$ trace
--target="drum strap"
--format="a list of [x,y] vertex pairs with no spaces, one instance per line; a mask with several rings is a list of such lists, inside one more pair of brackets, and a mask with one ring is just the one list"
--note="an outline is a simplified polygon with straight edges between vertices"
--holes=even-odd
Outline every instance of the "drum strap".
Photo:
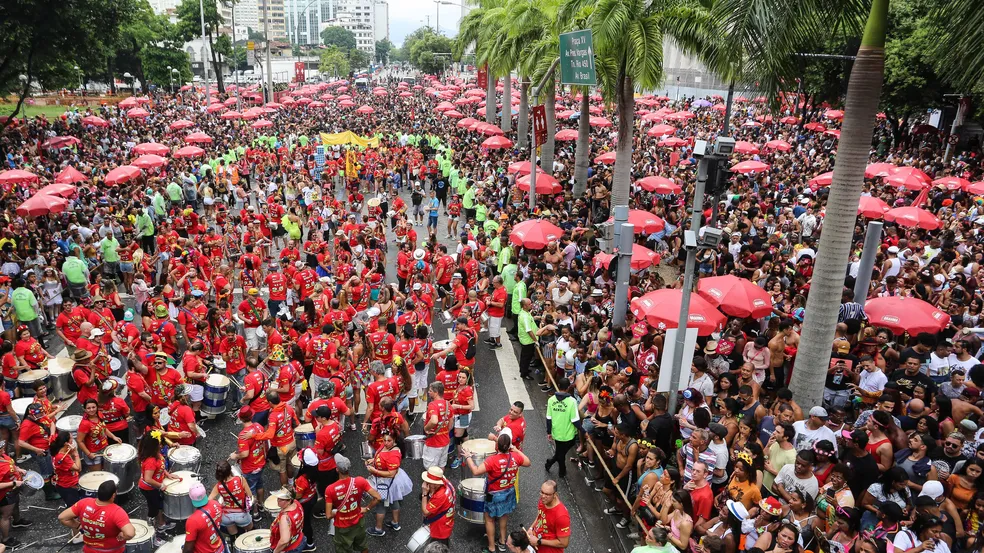
[[[213,518],[205,509],[204,507],[198,509],[205,517],[209,522],[218,537],[219,536],[221,540],[221,537],[222,535]],[[225,550],[225,543],[222,539],[223,547],[223,553]]]
[[223,487],[229,495],[229,496],[238,508],[244,511],[247,511],[243,504],[236,498],[235,494],[231,491],[226,482],[221,482]]

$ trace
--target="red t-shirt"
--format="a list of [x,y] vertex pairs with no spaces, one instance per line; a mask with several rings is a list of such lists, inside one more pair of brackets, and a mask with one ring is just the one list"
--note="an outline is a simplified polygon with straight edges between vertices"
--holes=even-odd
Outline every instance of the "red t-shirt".
[[438,420],[437,426],[431,430],[432,433],[425,440],[425,445],[429,447],[447,447],[450,443],[449,433],[453,419],[449,401],[438,399],[429,403],[427,407],[425,421],[429,423],[435,415]]
[[468,349],[468,344],[470,336],[474,336],[477,343],[477,336],[474,335],[474,331],[469,329],[457,332],[455,336],[455,342],[456,346],[455,355],[458,362],[459,366],[471,368],[475,365],[476,358],[467,359],[465,354]]
[[256,328],[260,326],[263,312],[266,308],[265,302],[258,297],[252,305],[248,300],[244,300],[238,305],[238,310],[246,328]]
[[216,500],[209,500],[205,506],[196,509],[185,522],[186,543],[194,543],[194,553],[214,553],[223,548],[223,540],[216,530],[222,516],[222,508]]
[[[265,277],[264,284],[268,285],[269,293],[269,300],[276,301],[282,301],[286,300],[288,282],[286,276],[278,272],[272,272]],[[276,316],[276,314],[271,315]]]
[[333,420],[329,420],[326,424],[322,425],[317,431],[315,441],[315,450],[319,457],[319,463],[318,467],[319,471],[329,471],[336,468],[333,451],[341,440],[341,428],[339,424]]
[[510,452],[503,454],[496,454],[489,457],[484,461],[484,466],[486,470],[487,483],[487,491],[492,492],[497,492],[512,488],[514,486],[520,464],[520,456],[514,453]]
[[246,367],[246,357],[247,345],[243,336],[239,335],[230,337],[224,337],[220,343],[219,348],[220,353],[225,354],[227,363],[227,374],[235,374]]
[[177,433],[186,432],[191,433],[190,437],[177,438],[177,442],[182,445],[192,445],[196,442],[197,436],[191,425],[195,423],[195,415],[192,409],[188,405],[184,405],[174,401],[170,406],[171,420],[168,426],[168,431]]
[[238,452],[248,454],[239,461],[244,474],[251,474],[263,468],[266,463],[267,444],[265,440],[256,439],[256,436],[260,434],[264,431],[263,427],[257,423],[250,423],[246,424],[240,432],[238,436]]
[[108,438],[106,435],[106,429],[105,424],[101,421],[94,422],[87,418],[83,418],[79,424],[78,431],[79,436],[85,434],[84,443],[87,449],[91,453],[98,453],[103,451],[108,445]]
[[[2,366],[2,373],[4,378],[8,380],[17,380],[19,373],[17,366],[17,360],[15,356],[15,352],[11,352],[5,353],[0,361],[0,366]],[[15,351],[19,349],[22,342],[18,342]]]
[[458,385],[458,377],[459,371],[453,371],[441,370],[435,375],[435,380],[443,383],[444,386],[443,399],[450,401],[454,398]]
[[70,510],[75,514],[79,521],[84,543],[83,553],[117,553],[125,551],[125,541],[117,538],[124,526],[130,524],[130,519],[125,510],[115,504],[98,505],[96,498],[82,498]]
[[373,409],[369,415],[370,420],[374,419],[381,413],[380,406],[381,399],[388,397],[395,400],[399,393],[399,384],[396,376],[383,380],[370,383],[365,389],[366,399],[367,403],[372,403]]
[[[548,509],[541,500],[538,505],[538,514],[531,528],[535,536],[539,538],[552,540],[570,536],[570,516],[568,510],[559,500],[556,505]],[[537,553],[563,553],[564,549],[542,545],[537,548]]]
[[[347,528],[355,525],[361,520],[362,516],[360,501],[363,494],[368,492],[371,487],[367,480],[361,477],[352,477],[336,482],[326,488],[325,493],[326,501],[330,502],[335,512],[334,523],[336,528]],[[351,493],[346,494],[351,484]]]
[[73,456],[69,453],[58,453],[53,458],[53,465],[54,469],[53,484],[63,487],[72,488],[78,484],[80,475],[79,471],[75,470]]
[[[46,357],[42,348],[36,339],[30,338],[27,340],[19,340],[16,345],[14,352],[16,356],[24,358],[27,364],[35,367],[39,365]],[[4,377],[8,376],[6,362],[5,358],[4,373]],[[11,378],[16,378],[17,374],[13,374]]]
[[439,513],[445,513],[442,517],[430,524],[430,529],[431,537],[438,539],[446,539],[450,537],[454,526],[454,518],[455,514],[454,503],[454,493],[450,486],[446,484],[431,496],[427,504],[427,511],[433,516]]
[[150,404],[145,399],[139,396],[139,392],[146,392],[147,385],[146,381],[142,375],[133,371],[129,371],[126,377],[126,384],[130,393],[128,394],[132,403],[134,412],[144,413]]
[[[474,398],[474,391],[472,387],[465,385],[467,386],[459,387],[456,391],[452,403],[458,405],[466,405]],[[452,412],[456,415],[466,415],[472,412],[470,409],[462,408],[455,408]]]
[[[288,511],[281,511],[277,516],[271,525],[270,546],[273,550],[277,547],[282,539],[287,542],[284,551],[289,551],[298,548],[303,538],[303,521],[304,513],[302,505],[298,504]],[[289,536],[281,536],[280,523],[285,517],[288,522]]]
[[265,396],[269,382],[263,373],[259,370],[255,370],[248,374],[244,380],[244,394],[251,391],[253,392],[253,399],[250,405],[254,412],[258,413],[269,410],[271,407]]
[[48,428],[42,426],[31,420],[25,418],[22,420],[19,435],[19,439],[26,442],[32,446],[47,451],[50,444],[50,432]]
[[141,469],[140,478],[138,484],[139,488],[145,490],[155,489],[145,482],[144,476],[148,471],[152,471],[152,481],[159,484],[163,481],[164,477],[165,465],[164,461],[160,456],[149,457],[141,463]]
[[512,437],[512,442],[515,447],[521,449],[525,434],[526,422],[524,417],[520,417],[515,420],[508,416],[504,418],[506,427],[510,429]]
[[374,358],[386,364],[392,363],[394,350],[394,346],[396,342],[395,336],[386,331],[379,331],[369,334],[369,340],[373,348]]
[[[507,297],[507,292],[504,286],[501,286],[493,291],[488,310],[488,314],[490,318],[502,318],[505,314],[505,301]],[[504,304],[502,307],[498,307],[491,305],[492,302]]]

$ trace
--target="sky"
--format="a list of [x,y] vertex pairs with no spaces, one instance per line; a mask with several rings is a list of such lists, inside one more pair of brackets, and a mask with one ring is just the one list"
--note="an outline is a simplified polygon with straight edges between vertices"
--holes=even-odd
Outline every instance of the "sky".
[[[437,11],[438,5],[432,0],[389,0],[390,38],[395,45],[402,46],[405,37],[417,29],[428,24],[432,27],[437,27]],[[440,33],[453,38],[457,33],[458,22],[461,15],[461,8],[457,5],[440,5]],[[459,0],[442,0],[463,3]]]

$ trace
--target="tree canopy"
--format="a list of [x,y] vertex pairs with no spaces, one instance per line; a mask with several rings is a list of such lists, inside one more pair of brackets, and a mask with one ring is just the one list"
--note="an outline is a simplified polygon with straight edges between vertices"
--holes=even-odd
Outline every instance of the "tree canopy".
[[350,66],[347,53],[336,46],[331,46],[321,51],[319,70],[322,73],[340,77],[347,77],[350,73]]
[[436,74],[441,72],[452,60],[450,54],[455,45],[453,40],[445,36],[436,34],[432,28],[426,26],[418,29],[406,37],[402,48],[406,53],[408,61],[414,66],[424,73]]
[[390,54],[394,47],[392,43],[387,39],[385,38],[379,41],[376,41],[375,46],[375,61],[380,64],[384,65],[388,63]]
[[330,26],[322,31],[321,35],[322,41],[325,46],[336,46],[346,52],[350,50],[355,49],[357,45],[356,38],[353,32],[344,28],[335,26]]

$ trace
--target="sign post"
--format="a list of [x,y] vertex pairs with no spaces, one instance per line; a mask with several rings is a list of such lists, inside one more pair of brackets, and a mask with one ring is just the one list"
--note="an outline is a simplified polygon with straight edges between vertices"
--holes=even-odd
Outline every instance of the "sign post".
[[305,63],[300,61],[295,63],[295,81],[299,83],[304,83],[306,79],[305,72]]
[[536,144],[543,144],[547,138],[547,125],[545,109],[545,105],[537,105],[532,108],[531,112],[533,124],[533,131]]
[[483,89],[487,88],[488,84],[488,65],[484,65],[479,67],[477,71],[477,87]]
[[247,51],[247,64],[252,67],[256,64],[255,49],[255,41],[247,41],[246,45]]
[[565,85],[578,85],[593,86],[597,84],[594,56],[592,34],[591,30],[581,30],[561,34],[559,38],[560,47],[561,83]]

